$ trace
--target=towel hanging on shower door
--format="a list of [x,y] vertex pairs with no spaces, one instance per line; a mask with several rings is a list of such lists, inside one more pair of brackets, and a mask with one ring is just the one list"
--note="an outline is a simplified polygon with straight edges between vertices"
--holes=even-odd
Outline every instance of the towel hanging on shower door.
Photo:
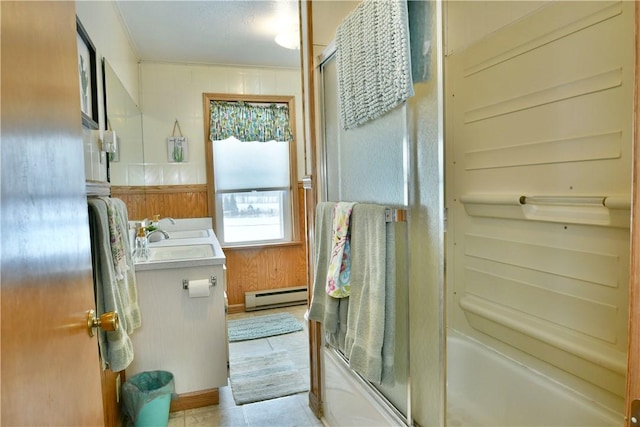
[[350,230],[349,224],[354,202],[337,202],[333,208],[332,221],[332,246],[327,275],[326,291],[329,296],[336,298],[344,298],[349,296],[351,292],[350,279],[351,266]]
[[348,129],[354,128],[383,115],[403,102],[414,94],[412,80],[407,5],[406,0],[364,0],[339,26],[336,33],[336,52],[340,114],[343,128]]

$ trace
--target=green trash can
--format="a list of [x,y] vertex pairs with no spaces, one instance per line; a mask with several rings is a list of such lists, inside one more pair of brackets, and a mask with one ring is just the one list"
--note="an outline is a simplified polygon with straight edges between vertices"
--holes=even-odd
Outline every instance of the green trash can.
[[167,426],[169,417],[170,402],[174,394],[174,382],[172,373],[165,371],[149,371],[136,374],[125,382],[122,387],[122,392],[124,407],[124,413],[133,424],[137,427],[152,427]]

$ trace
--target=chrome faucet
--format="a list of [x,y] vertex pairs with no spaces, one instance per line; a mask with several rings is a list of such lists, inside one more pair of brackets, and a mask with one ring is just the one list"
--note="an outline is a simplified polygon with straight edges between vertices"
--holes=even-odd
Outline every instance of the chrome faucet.
[[147,238],[150,243],[155,242],[157,242],[164,239],[169,239],[169,235],[166,231],[159,229],[155,229],[147,234]]
[[154,215],[152,219],[146,218],[142,221],[143,224],[147,224],[149,222],[154,222],[159,223],[162,221],[166,220],[170,221],[171,224],[176,224],[176,221],[171,217],[166,217],[161,219],[160,220],[159,215]]

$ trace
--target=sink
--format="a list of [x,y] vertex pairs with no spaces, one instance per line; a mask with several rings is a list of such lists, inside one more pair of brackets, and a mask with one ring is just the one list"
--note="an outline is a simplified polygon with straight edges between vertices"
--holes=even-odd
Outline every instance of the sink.
[[150,256],[148,261],[156,261],[179,260],[191,259],[210,258],[214,256],[214,250],[212,245],[208,244],[195,244],[197,245],[170,246],[154,247],[150,248]]
[[168,230],[169,238],[149,243],[149,257],[144,261],[135,260],[135,270],[137,271],[185,268],[216,265],[224,265],[226,258],[223,251],[212,229],[194,227],[187,229]]
[[179,239],[200,238],[209,237],[209,232],[205,228],[200,230],[193,230],[171,231],[167,231],[170,239]]

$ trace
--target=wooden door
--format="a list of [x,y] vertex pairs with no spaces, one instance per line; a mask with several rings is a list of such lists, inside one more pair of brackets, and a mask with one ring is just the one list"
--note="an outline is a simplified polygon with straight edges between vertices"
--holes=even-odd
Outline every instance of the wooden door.
[[104,425],[97,341],[87,334],[87,310],[95,307],[91,267],[90,243],[85,186],[79,94],[75,7],[74,2],[4,2],[0,3],[1,29],[2,96],[1,197],[0,203],[1,231],[1,403],[0,424],[8,426],[59,425],[97,426]]

